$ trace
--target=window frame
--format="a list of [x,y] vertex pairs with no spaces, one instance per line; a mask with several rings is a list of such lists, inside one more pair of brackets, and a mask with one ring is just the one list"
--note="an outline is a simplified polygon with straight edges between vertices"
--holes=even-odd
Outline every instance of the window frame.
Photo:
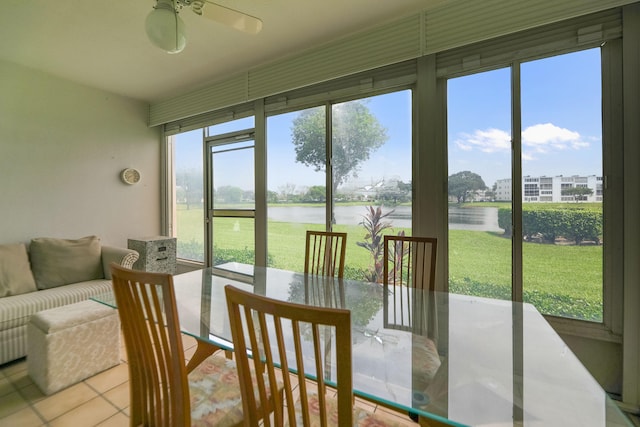
[[[497,62],[493,64],[484,63],[482,67],[438,76],[439,84],[445,87],[448,79],[506,67],[510,68],[512,81],[512,193],[512,209],[514,218],[512,248],[512,301],[522,301],[522,237],[516,239],[515,236],[522,236],[522,210],[523,197],[535,197],[523,191],[523,182],[527,178],[522,176],[521,161],[520,65],[525,62],[596,48],[601,48],[602,92],[602,150],[603,190],[606,194],[603,210],[603,229],[606,240],[603,246],[603,319],[601,323],[546,315],[544,316],[557,332],[617,343],[622,343],[622,273],[623,267],[622,256],[615,256],[623,244],[622,228],[615,226],[621,223],[623,210],[622,185],[614,186],[607,185],[612,174],[623,169],[622,115],[614,112],[622,102],[620,91],[614,90],[622,79],[622,62],[621,39],[613,39],[605,43],[597,42],[575,46],[571,48],[551,49],[547,52],[537,52],[535,56],[518,58],[507,63]],[[446,100],[441,107],[446,110],[447,106]],[[538,182],[525,185],[535,185],[539,191]],[[620,178],[616,177],[615,182],[622,182]],[[448,249],[443,255],[448,257]]]

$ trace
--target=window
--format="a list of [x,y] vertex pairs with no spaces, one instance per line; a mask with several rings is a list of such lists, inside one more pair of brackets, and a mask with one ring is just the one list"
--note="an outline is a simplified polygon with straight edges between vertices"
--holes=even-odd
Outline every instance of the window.
[[[324,171],[326,163],[326,149],[325,106],[313,108],[274,115],[267,118],[267,210],[268,214],[267,239],[268,266],[295,271],[303,271],[306,229],[326,230],[326,176]],[[303,135],[308,137],[314,151],[298,153],[298,146],[293,141],[302,141],[304,128],[309,130]],[[302,161],[303,157],[309,160],[307,165]]]
[[534,196],[538,196],[539,193],[537,184],[525,184],[524,187],[524,195],[527,197]]
[[172,236],[177,239],[177,258],[197,262],[204,262],[205,258],[203,221],[204,217],[203,164],[203,151],[202,146],[203,132],[202,128],[191,131],[180,133],[172,137],[174,174],[173,179],[174,185],[173,197],[171,201],[173,222]]
[[597,176],[602,176],[602,123],[601,66],[600,49],[596,48],[527,62],[521,64],[522,154],[522,174],[529,176],[570,176],[571,183],[561,183],[560,202],[551,204],[523,203],[522,209],[524,234],[523,253],[523,300],[534,304],[544,314],[598,322],[603,321],[603,201],[595,201]]
[[205,263],[207,253],[205,220],[206,216],[205,203],[209,199],[204,185],[207,174],[203,154],[205,139],[205,134],[214,135],[221,134],[253,125],[253,117],[230,121],[220,120],[218,124],[203,128],[198,128],[168,136],[169,157],[173,172],[170,177],[169,216],[170,220],[168,226],[169,233],[177,239],[177,258],[181,260],[199,263]]
[[[332,158],[333,230],[346,231],[349,237],[348,244],[349,255],[345,262],[346,277],[382,282],[381,264],[382,256],[375,244],[378,235],[399,234],[411,235],[412,225],[411,91],[406,90],[332,105],[332,129],[331,148]],[[382,226],[378,229],[371,229],[370,223],[377,223]]]
[[[268,229],[267,233],[268,265],[302,272],[304,261],[304,242],[306,229],[341,231],[348,233],[345,276],[356,279],[381,280],[372,251],[360,245],[367,243],[369,231],[364,224],[369,220],[388,223],[379,233],[411,233],[411,92],[407,90],[366,98],[334,103],[296,111],[273,115],[267,118],[267,185]],[[327,125],[330,121],[331,133],[327,134]]]
[[[449,288],[451,292],[485,296],[510,300],[512,296],[511,291],[511,195],[511,135],[510,126],[511,114],[509,89],[510,85],[510,69],[500,69],[449,80],[447,99],[448,116],[449,196],[448,218],[449,228]],[[471,193],[488,188],[496,188],[495,201],[483,203],[474,200]]]
[[[516,83],[511,87],[509,69],[490,71],[448,80],[449,174],[449,284],[451,291],[484,296],[510,298],[521,293],[524,301],[533,303],[543,314],[597,322],[603,322],[603,202],[602,183],[596,178],[603,175],[601,68],[600,48],[596,48],[514,64]],[[520,215],[523,235],[512,237],[521,241],[522,261],[511,266],[512,213]],[[516,167],[511,164],[511,121],[521,124],[522,133],[515,143],[520,153],[521,177],[512,177]],[[493,187],[495,201],[480,204],[473,193]],[[519,116],[512,118],[509,103],[512,98],[520,99]],[[522,200],[513,200],[512,182],[522,186]],[[521,289],[518,280],[512,283],[512,269],[522,269]],[[464,217],[470,224],[459,224]],[[514,98],[510,88],[518,92]]]
[[255,199],[254,116],[243,118],[224,122],[210,126],[206,130],[207,135],[204,140],[207,156],[205,163],[207,167],[206,181],[207,207],[206,231],[208,244],[209,265],[220,266],[233,262],[251,265],[255,263]]

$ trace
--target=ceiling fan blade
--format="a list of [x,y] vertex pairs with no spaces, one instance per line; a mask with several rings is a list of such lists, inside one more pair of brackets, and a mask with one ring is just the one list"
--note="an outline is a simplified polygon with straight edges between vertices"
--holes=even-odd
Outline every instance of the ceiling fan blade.
[[233,9],[232,9],[207,1],[202,9],[202,16],[212,20],[226,25],[238,30],[251,34],[256,34],[260,32],[262,28],[262,22],[260,19]]

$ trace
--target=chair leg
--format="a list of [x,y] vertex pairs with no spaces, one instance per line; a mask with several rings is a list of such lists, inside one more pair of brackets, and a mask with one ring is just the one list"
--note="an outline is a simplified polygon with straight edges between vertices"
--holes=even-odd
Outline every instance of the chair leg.
[[208,357],[221,348],[212,344],[199,340],[197,342],[197,347],[195,353],[189,361],[186,366],[187,373],[191,372],[191,371],[201,363]]

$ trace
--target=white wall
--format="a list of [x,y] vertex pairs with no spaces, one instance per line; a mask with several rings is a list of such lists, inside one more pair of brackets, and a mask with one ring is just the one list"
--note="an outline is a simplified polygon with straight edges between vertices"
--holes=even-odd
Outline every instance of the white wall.
[[[160,130],[147,128],[148,108],[147,104],[81,85],[30,69],[0,61],[0,244],[25,241],[38,236],[73,238],[96,234],[104,243],[126,247],[127,238],[160,234]],[[119,173],[124,167],[135,167],[141,172],[142,180],[136,185],[130,186],[120,182]]]

